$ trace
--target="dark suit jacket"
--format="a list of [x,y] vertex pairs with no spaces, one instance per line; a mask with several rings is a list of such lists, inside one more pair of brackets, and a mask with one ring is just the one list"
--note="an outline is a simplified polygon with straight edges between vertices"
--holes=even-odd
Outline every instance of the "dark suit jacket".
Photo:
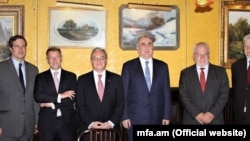
[[[247,60],[246,58],[242,58],[233,63],[231,68],[232,74],[232,81],[233,99],[233,110],[234,124],[250,124],[250,84],[247,84]],[[244,113],[244,107],[246,104],[246,113]]]
[[[77,81],[76,74],[73,73],[62,69],[58,92],[57,94],[56,88],[54,84],[53,77],[50,70],[45,71],[37,75],[35,83],[35,98],[38,103],[47,103],[51,102],[55,104],[55,109],[49,108],[41,108],[39,114],[39,116],[38,127],[40,131],[45,131],[52,130],[56,127],[60,126],[61,128],[65,128],[74,130],[77,129],[77,118],[75,109],[74,105],[75,103],[75,99],[72,100],[68,98],[64,99],[62,99],[61,103],[57,103],[57,101],[58,93],[63,93],[64,91],[71,90],[75,90],[76,92],[76,87]],[[61,119],[62,121],[62,125],[55,125],[57,118],[56,112],[59,107],[62,113]]]
[[199,124],[195,119],[195,118],[199,113],[204,112],[211,112],[215,117],[211,124],[224,124],[223,110],[226,103],[227,103],[229,92],[229,81],[225,69],[221,67],[213,65],[214,64],[209,64],[208,73],[206,84],[205,92],[203,93],[200,86],[199,77],[197,73],[196,66],[197,65],[193,65],[181,71],[180,79],[179,84],[179,94],[180,101],[184,109],[183,118],[183,124]]
[[26,128],[26,132],[31,135],[34,133],[34,128],[38,118],[39,105],[35,101],[33,96],[35,78],[38,72],[38,68],[35,66],[25,61],[26,79],[26,88],[24,93],[16,70],[11,58],[7,60],[0,63],[0,120],[0,126],[3,130],[4,136],[15,137],[20,137],[23,132],[25,126]]
[[153,79],[150,92],[148,89],[146,82],[139,58],[134,59],[124,63],[122,70],[122,78],[124,86],[125,96],[125,108],[123,116],[123,120],[127,119],[131,119],[131,124],[157,124],[161,125],[163,119],[167,119],[171,120],[172,112],[171,96],[170,89],[169,72],[167,64],[159,60],[153,59]]
[[104,96],[102,102],[99,99],[97,90],[95,84],[94,78],[93,71],[87,73],[80,76],[79,76],[78,80],[77,89],[77,95],[76,99],[77,103],[77,107],[79,114],[82,126],[81,128],[82,130],[86,130],[90,124],[90,123],[94,121],[98,121],[105,122],[109,120],[113,122],[115,124],[115,128],[120,128],[120,124],[124,107],[124,94],[122,82],[121,77],[117,74],[113,73],[109,71],[106,71],[106,76],[105,85]]

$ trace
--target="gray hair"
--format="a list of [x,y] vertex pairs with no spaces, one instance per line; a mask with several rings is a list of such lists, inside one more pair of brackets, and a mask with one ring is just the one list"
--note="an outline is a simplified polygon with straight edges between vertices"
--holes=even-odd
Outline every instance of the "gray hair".
[[210,49],[209,45],[205,42],[199,42],[197,43],[196,43],[193,49],[193,53],[195,54],[195,52],[198,46],[203,45],[205,46],[208,52],[209,55],[210,53]]
[[90,59],[92,59],[92,56],[94,52],[99,51],[103,52],[105,56],[106,60],[107,58],[107,53],[105,49],[98,47],[97,47],[93,49],[91,53]]
[[250,34],[248,34],[244,36],[243,39],[243,43],[244,43],[248,40],[250,40]]

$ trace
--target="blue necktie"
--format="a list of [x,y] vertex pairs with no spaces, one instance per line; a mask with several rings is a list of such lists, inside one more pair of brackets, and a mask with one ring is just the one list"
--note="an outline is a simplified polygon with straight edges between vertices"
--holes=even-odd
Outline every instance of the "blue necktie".
[[149,61],[145,61],[145,77],[148,89],[149,91],[151,87],[150,71],[148,65]]

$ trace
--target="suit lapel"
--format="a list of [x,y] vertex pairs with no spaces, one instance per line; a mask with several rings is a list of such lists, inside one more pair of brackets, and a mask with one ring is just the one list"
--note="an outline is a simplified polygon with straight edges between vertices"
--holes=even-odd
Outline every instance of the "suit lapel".
[[61,70],[61,74],[59,83],[58,94],[60,91],[64,86],[63,85],[64,83],[62,82],[64,82],[66,78],[65,79],[66,75],[65,77],[65,72],[62,68]]
[[[53,75],[52,75],[50,70],[48,70],[47,69],[46,74],[47,79],[44,80],[47,81],[49,88],[50,89],[54,91],[56,92],[54,93],[57,93],[53,78]],[[59,86],[60,88],[60,83]]]
[[98,90],[97,90],[94,78],[94,74],[92,70],[89,74],[88,81],[89,82],[86,82],[88,87],[89,93],[93,98],[100,102],[100,100],[98,94]]
[[104,89],[103,101],[105,101],[105,98],[108,93],[108,91],[110,84],[110,74],[107,70],[106,72],[105,84]]
[[20,82],[18,74],[16,70],[13,61],[12,63],[12,59],[9,59],[8,62],[9,67],[8,65],[10,72],[10,74],[14,75],[10,77],[15,77],[16,81],[14,82],[18,83],[15,85],[19,86],[21,92],[22,90],[23,92],[23,89]]
[[[136,71],[134,71],[138,74],[135,76],[138,76],[138,78],[142,83],[143,84],[144,84],[145,89],[148,89],[146,80],[144,74],[142,66],[139,57],[135,62],[135,66],[134,66]],[[151,88],[152,90],[153,83],[151,84]],[[154,72],[154,68],[153,69],[153,74]],[[152,66],[154,67],[154,65]],[[154,76],[153,77],[154,79]]]
[[191,72],[190,77],[193,78],[194,81],[189,82],[192,83],[194,83],[195,86],[198,86],[197,90],[198,88],[200,92],[203,93],[201,88],[200,83],[199,77],[200,77],[197,71],[196,66],[197,65],[193,65],[192,67],[192,71]]

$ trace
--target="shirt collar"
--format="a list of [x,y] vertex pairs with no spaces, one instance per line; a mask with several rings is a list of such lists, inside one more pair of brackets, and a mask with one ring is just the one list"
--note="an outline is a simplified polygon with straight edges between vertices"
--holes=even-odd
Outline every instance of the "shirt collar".
[[58,72],[58,76],[60,76],[61,72],[61,68],[60,68],[57,70],[50,69],[50,70],[53,76],[54,72]]
[[94,76],[96,76],[100,74],[103,76],[105,76],[106,70],[105,70],[100,73],[96,72],[98,71],[93,70]]
[[209,64],[205,65],[204,67],[202,67],[198,65],[196,65],[197,70],[201,69],[199,68],[205,68],[203,69],[208,70],[208,68]]
[[149,64],[153,62],[151,61],[154,59],[151,58],[147,60],[143,59],[145,58],[139,57],[141,63],[142,62],[149,61]]

